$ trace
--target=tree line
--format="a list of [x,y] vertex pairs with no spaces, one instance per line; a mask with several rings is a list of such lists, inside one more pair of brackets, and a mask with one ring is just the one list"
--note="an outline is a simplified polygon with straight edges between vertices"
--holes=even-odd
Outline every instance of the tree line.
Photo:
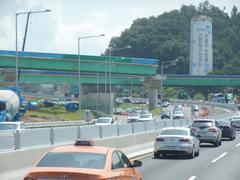
[[[190,50],[190,30],[191,18],[201,15],[205,15],[212,18],[213,34],[213,72],[210,74],[240,74],[240,12],[236,6],[233,6],[230,14],[226,13],[225,9],[221,9],[211,4],[207,1],[199,3],[198,7],[191,5],[182,5],[180,10],[173,10],[157,16],[152,16],[148,18],[140,18],[135,20],[129,29],[124,30],[119,37],[113,37],[109,43],[109,47],[114,48],[121,48],[130,45],[132,48],[118,51],[112,51],[112,55],[117,56],[139,57],[144,58],[154,58],[164,62],[178,59],[179,60],[176,65],[164,69],[164,73],[189,74]],[[107,49],[104,54],[108,54]],[[160,68],[158,68],[158,72],[160,72]]]

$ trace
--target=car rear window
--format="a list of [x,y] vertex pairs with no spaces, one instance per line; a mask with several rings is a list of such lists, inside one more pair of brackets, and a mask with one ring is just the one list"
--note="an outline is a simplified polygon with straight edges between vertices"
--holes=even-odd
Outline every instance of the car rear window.
[[104,169],[106,156],[105,154],[94,153],[76,152],[49,152],[43,157],[37,165],[37,167],[62,167],[81,168],[101,169]]
[[195,121],[192,123],[192,127],[213,127],[214,126],[213,121]]
[[165,129],[167,130],[162,130],[160,133],[160,135],[188,135],[188,132],[186,130],[176,129]]
[[97,123],[108,123],[112,120],[110,118],[106,118],[106,119],[101,118],[97,120]]
[[218,121],[219,125],[222,126],[230,126],[231,122],[229,121]]
[[152,116],[150,115],[146,115],[148,114],[144,115],[141,115],[140,118],[150,118]]

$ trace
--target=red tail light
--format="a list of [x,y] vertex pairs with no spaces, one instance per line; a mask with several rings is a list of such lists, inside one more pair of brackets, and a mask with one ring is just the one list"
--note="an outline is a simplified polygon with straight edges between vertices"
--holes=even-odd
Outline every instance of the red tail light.
[[161,142],[163,142],[166,141],[162,138],[157,138],[156,141]]
[[190,143],[190,139],[184,138],[183,138],[179,140],[179,142],[186,143]]
[[215,133],[218,131],[214,128],[211,128],[207,131]]
[[24,177],[24,180],[36,180],[30,177]]

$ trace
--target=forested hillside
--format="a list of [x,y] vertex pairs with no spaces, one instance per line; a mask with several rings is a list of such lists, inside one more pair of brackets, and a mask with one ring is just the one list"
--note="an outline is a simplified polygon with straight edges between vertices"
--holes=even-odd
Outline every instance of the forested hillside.
[[124,30],[121,34],[121,36],[112,38],[108,47],[117,48],[121,48],[131,44],[132,48],[118,51],[112,51],[112,54],[116,56],[128,56],[133,57],[154,58],[166,61],[171,61],[179,58],[178,64],[165,69],[164,72],[169,73],[189,74],[190,42],[190,24],[191,18],[200,15],[205,15],[211,17],[213,21],[213,57],[214,69],[213,74],[240,74],[240,12],[235,5],[232,9],[231,14],[226,13],[225,10],[212,5],[207,0],[196,7],[190,4],[189,6],[183,5],[180,10],[174,10],[160,15],[147,18],[140,18],[135,20],[129,29]]

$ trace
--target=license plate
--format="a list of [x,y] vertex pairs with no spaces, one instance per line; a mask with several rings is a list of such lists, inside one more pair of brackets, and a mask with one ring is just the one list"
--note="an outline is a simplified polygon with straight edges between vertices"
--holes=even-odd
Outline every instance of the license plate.
[[198,134],[200,135],[204,135],[208,133],[205,131],[199,131]]
[[166,149],[175,150],[179,148],[175,146],[174,146],[167,146],[165,147]]

